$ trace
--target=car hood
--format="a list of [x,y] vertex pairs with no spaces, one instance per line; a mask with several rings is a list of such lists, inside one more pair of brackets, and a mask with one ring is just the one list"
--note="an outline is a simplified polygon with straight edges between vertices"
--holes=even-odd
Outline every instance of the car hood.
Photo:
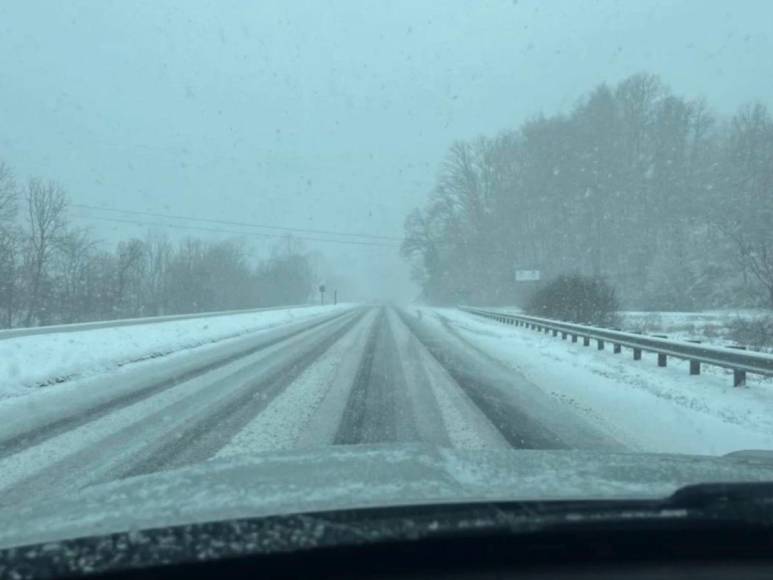
[[380,506],[513,500],[615,499],[643,499],[665,497],[684,485],[708,482],[773,481],[773,460],[768,453],[742,453],[721,457],[578,451],[494,450],[454,450],[416,445],[392,446],[343,446],[314,450],[239,456],[214,460],[183,469],[157,473],[91,486],[77,491],[0,509],[0,547],[18,546],[65,539],[202,522]]

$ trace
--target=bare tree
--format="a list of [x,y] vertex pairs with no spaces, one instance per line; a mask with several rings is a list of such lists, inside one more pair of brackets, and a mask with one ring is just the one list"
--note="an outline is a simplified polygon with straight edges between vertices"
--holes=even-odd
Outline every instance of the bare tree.
[[119,243],[117,252],[118,264],[114,297],[116,308],[119,316],[132,316],[140,314],[142,310],[142,278],[145,268],[145,260],[146,254],[143,240],[135,239]]
[[37,179],[31,179],[28,185],[26,198],[29,242],[29,298],[26,325],[30,326],[34,320],[40,321],[41,292],[47,267],[50,261],[58,240],[65,233],[66,227],[65,215],[67,204],[65,193],[59,185],[51,181],[47,182]]
[[0,311],[3,315],[0,319],[0,325],[7,327],[13,326],[16,305],[17,288],[18,282],[17,278],[19,243],[19,231],[15,221],[17,209],[18,192],[13,174],[7,164],[0,160]]
[[740,267],[751,274],[765,289],[769,305],[773,308],[773,120],[764,105],[758,104],[744,108],[734,117],[723,168],[724,186],[717,208],[716,217],[717,223],[722,230],[735,244]]
[[0,312],[2,312],[2,319],[0,319],[0,326],[9,327],[13,326],[18,306],[18,277],[20,248],[18,230],[9,228],[0,230]]
[[169,284],[168,275],[169,267],[173,252],[173,248],[167,237],[155,234],[149,236],[145,242],[147,270],[144,277],[144,293],[147,312],[152,315],[164,315],[168,309],[168,288]]
[[85,229],[77,229],[65,233],[58,240],[56,288],[58,315],[58,319],[64,323],[84,320],[92,317],[94,308],[91,302],[89,291],[89,271],[95,263],[93,254],[97,244]]
[[16,215],[17,205],[17,189],[14,176],[9,166],[0,160],[0,228],[6,226],[13,221]]

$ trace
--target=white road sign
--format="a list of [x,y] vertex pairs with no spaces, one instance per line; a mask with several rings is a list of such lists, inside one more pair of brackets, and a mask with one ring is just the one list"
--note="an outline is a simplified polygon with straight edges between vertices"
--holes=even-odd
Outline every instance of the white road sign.
[[541,274],[540,270],[521,270],[515,269],[515,281],[520,282],[539,281],[541,278]]

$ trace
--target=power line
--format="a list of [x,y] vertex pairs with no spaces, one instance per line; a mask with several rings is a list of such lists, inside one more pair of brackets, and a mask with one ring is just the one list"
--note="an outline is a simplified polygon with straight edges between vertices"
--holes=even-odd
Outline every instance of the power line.
[[[275,239],[285,237],[280,234],[274,234],[258,232],[250,232],[230,230],[191,225],[173,224],[116,218],[103,217],[99,216],[86,216],[83,215],[75,217],[82,219],[103,221],[117,223],[122,223],[150,227],[157,227],[223,233],[235,235]],[[340,240],[329,238],[318,238],[302,236],[295,236],[296,239],[308,241],[333,243],[351,245],[382,247],[388,247],[395,248],[399,246],[395,243],[377,242],[371,242],[356,240]]]
[[357,237],[382,240],[387,240],[401,242],[402,238],[391,236],[386,236],[371,234],[301,228],[277,226],[253,223],[202,218],[144,211],[122,209],[94,206],[85,204],[71,204],[71,207],[83,209],[117,213],[147,216],[151,217],[182,220],[193,221],[223,225],[269,229],[282,231],[350,237]]

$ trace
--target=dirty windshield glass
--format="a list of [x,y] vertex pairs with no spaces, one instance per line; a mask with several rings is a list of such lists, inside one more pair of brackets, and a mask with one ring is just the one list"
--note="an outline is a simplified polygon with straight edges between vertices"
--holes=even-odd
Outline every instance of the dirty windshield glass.
[[773,375],[773,4],[766,1],[370,0],[219,2],[212,0],[2,0],[0,15],[0,546],[204,520],[373,505],[491,499],[662,497],[691,482],[773,480]]

